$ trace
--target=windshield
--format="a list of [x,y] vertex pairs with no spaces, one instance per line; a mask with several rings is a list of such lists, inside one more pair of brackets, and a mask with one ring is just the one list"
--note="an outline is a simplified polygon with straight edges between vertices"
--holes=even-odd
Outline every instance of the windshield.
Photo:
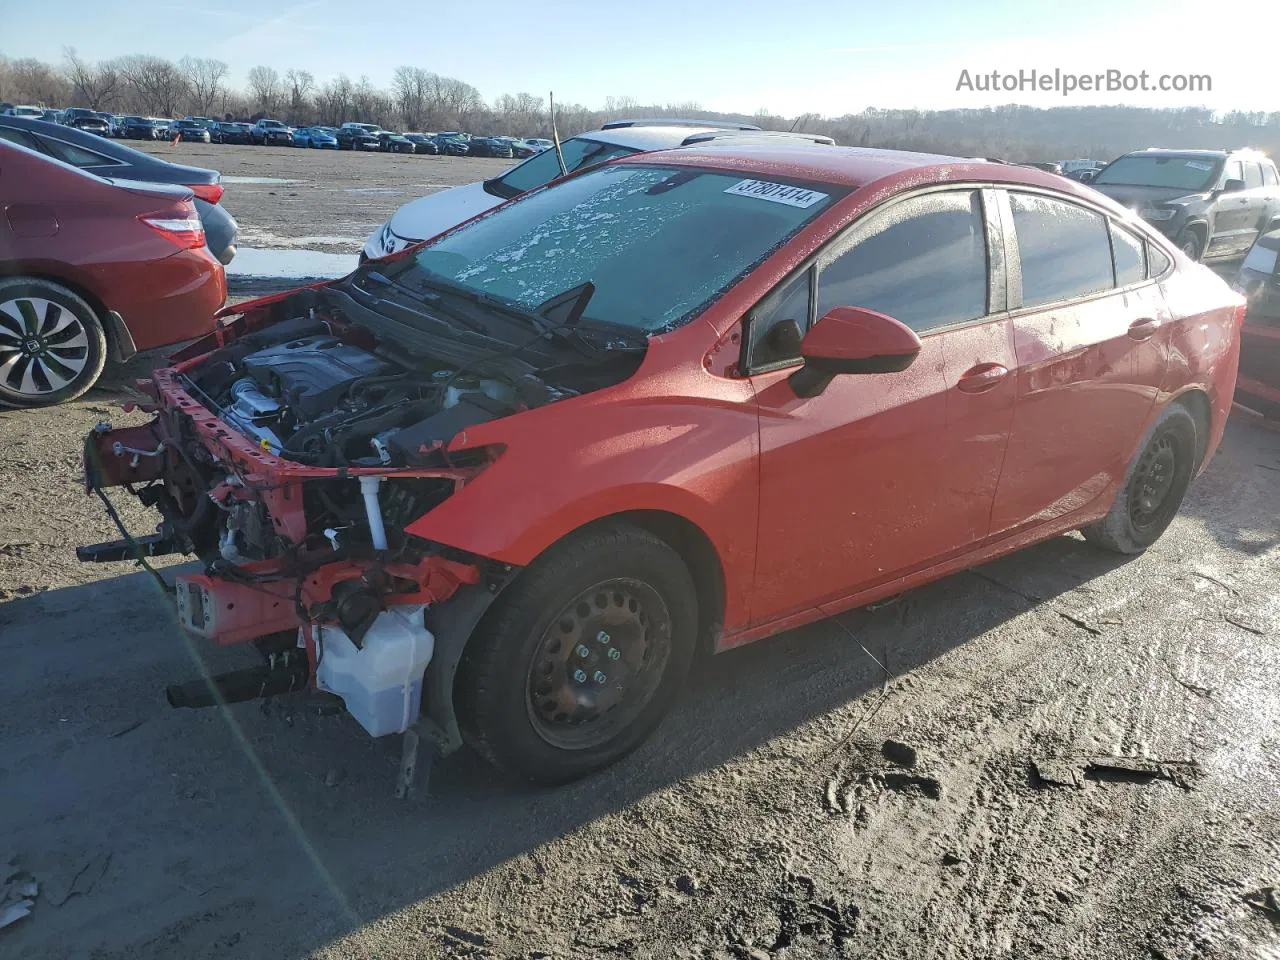
[[[561,175],[555,151],[550,151],[532,156],[495,181],[501,188],[504,196],[512,197],[547,183]],[[640,152],[633,148],[618,146],[584,138],[572,138],[561,143],[566,169],[569,173],[619,157]]]
[[259,123],[264,127],[269,127],[276,128],[283,127],[283,122],[272,120],[263,120]]
[[824,185],[811,187],[744,179],[739,175],[689,168],[627,165],[601,168],[499,209],[418,252],[415,260],[421,270],[459,285],[531,308],[590,280],[596,287],[586,317],[650,332],[673,328],[706,305],[787,238],[830,205],[840,191]]
[[1221,161],[1212,158],[1167,156],[1128,156],[1119,158],[1102,171],[1093,182],[1095,186],[1108,184],[1173,188],[1194,191],[1208,190],[1216,183],[1221,167]]

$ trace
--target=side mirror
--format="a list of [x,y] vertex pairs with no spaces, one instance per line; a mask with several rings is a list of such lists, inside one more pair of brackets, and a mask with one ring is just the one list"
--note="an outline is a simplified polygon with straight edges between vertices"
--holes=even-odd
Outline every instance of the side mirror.
[[1093,182],[1097,175],[1097,171],[1084,171],[1078,176],[1079,181],[1087,184]]
[[1221,189],[1222,194],[1229,193],[1240,192],[1246,189],[1246,185],[1244,181],[1240,179],[1227,179],[1224,183]]
[[812,397],[821,393],[834,376],[845,374],[866,374],[899,372],[909,367],[921,350],[922,344],[916,333],[896,319],[874,311],[855,307],[836,307],[823,316],[804,337],[800,344],[804,365],[788,379],[799,397]]

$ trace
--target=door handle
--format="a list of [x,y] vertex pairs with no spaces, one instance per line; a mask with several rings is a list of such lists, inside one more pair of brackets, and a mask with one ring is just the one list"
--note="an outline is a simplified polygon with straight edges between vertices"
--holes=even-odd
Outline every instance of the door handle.
[[962,392],[973,394],[978,394],[986,392],[998,386],[1009,374],[1009,369],[999,363],[982,363],[971,368],[961,375],[957,383],[957,388]]
[[1128,329],[1128,336],[1132,339],[1138,341],[1144,341],[1150,339],[1157,331],[1161,324],[1159,320],[1152,318],[1142,318],[1131,323]]

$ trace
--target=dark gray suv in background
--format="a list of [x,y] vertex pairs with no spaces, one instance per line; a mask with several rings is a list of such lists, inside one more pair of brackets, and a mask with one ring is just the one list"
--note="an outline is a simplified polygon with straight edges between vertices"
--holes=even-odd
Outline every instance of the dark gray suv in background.
[[1280,178],[1273,162],[1266,155],[1250,150],[1233,151],[1149,149],[1126,154],[1110,162],[1091,182],[1094,188],[1132,209],[1171,239],[1193,260],[1226,260],[1244,256],[1259,235],[1280,226]]

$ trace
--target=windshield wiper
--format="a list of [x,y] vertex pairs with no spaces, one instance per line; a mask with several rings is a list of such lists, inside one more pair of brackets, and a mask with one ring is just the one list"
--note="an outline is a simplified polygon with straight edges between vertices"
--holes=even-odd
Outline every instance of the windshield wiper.
[[365,274],[365,279],[401,291],[411,297],[416,303],[433,306],[457,320],[473,331],[489,336],[488,327],[480,321],[448,305],[437,295],[416,290],[375,270]]
[[476,290],[420,267],[418,273],[426,287],[451,294],[498,312],[521,319],[541,333],[546,333],[547,327],[545,321],[539,314],[512,301]]

